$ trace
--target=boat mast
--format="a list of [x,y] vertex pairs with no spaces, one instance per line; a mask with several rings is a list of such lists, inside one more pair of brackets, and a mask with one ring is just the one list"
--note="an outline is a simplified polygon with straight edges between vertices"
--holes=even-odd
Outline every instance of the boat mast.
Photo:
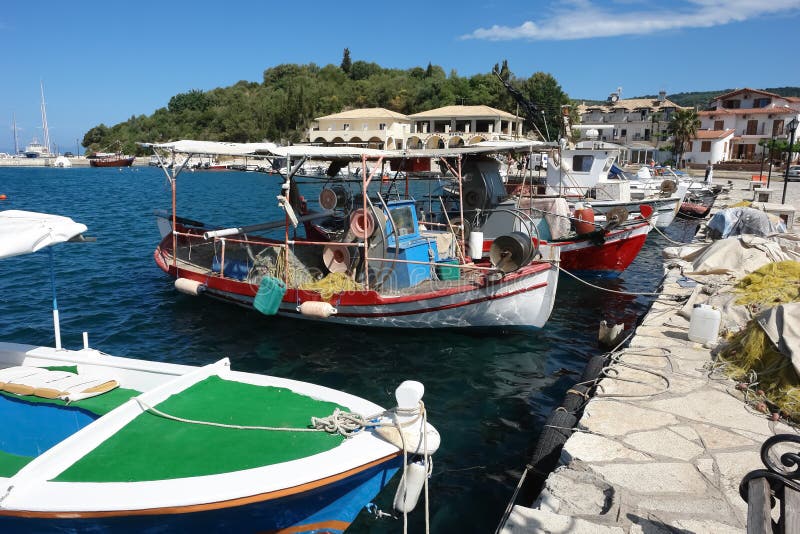
[[12,117],[14,136],[14,154],[15,156],[19,155],[19,148],[16,122],[15,113],[12,113]]
[[50,143],[49,132],[47,122],[46,112],[46,108],[43,90],[43,83],[40,79],[41,101],[41,110],[43,131],[44,141],[44,146],[47,154],[50,155]]

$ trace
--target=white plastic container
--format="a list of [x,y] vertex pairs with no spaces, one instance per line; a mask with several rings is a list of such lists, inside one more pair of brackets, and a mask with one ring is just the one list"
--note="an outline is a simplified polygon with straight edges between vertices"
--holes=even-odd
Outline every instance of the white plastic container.
[[717,341],[721,319],[721,312],[708,304],[696,304],[692,311],[688,334],[688,339],[695,342],[703,344],[715,344]]
[[469,246],[470,257],[473,259],[481,259],[483,255],[483,242],[484,236],[483,232],[479,231],[472,231],[469,236],[468,246]]

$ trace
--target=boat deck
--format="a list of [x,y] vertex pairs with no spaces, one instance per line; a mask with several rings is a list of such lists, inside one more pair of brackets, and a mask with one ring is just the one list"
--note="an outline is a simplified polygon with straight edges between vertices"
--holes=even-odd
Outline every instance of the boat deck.
[[[226,379],[212,375],[169,397],[154,408],[184,421],[179,421],[148,411],[140,414],[122,428],[52,479],[61,482],[134,482],[210,475],[259,467],[295,460],[330,450],[342,443],[344,437],[321,432],[298,432],[231,428],[235,426],[275,427],[298,429],[308,429],[312,416],[323,417],[331,415],[336,408],[348,410],[334,403],[317,400],[281,387],[255,385]],[[134,396],[138,392],[117,389],[94,398],[76,402],[72,410],[86,410],[97,416],[107,412]],[[35,458],[0,451],[0,476],[11,476]],[[16,401],[28,404],[21,408],[31,410],[46,407],[63,410],[64,402],[57,400],[17,398]],[[232,427],[211,426],[188,421],[203,421]]]

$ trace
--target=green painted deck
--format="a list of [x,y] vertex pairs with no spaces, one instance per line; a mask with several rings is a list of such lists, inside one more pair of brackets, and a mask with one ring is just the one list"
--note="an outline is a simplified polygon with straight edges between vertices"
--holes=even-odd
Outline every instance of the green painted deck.
[[[143,413],[91,452],[56,477],[54,481],[71,482],[107,482],[144,481],[210,475],[253,468],[299,459],[335,448],[343,441],[344,437],[320,432],[292,432],[230,429],[179,422],[148,413]],[[157,406],[157,410],[181,418],[236,425],[308,428],[312,416],[323,417],[331,415],[335,408],[347,408],[301,395],[284,388],[258,386],[225,380],[212,376],[169,398]]]
[[34,459],[33,457],[23,456],[13,454],[0,450],[0,477],[9,477],[14,476],[17,472]]

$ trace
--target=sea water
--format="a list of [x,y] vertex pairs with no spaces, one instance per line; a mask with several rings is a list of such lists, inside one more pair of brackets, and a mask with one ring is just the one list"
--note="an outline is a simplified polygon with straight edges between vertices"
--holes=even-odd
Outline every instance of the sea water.
[[[264,316],[257,312],[175,292],[172,280],[154,265],[153,251],[160,238],[152,210],[171,208],[170,186],[162,171],[156,168],[0,168],[1,209],[40,211],[68,216],[87,225],[96,243],[69,243],[55,247],[56,283],[64,347],[81,349],[83,331],[88,331],[90,345],[109,354],[200,366],[229,356],[234,369],[309,381],[358,395],[387,407],[394,406],[393,390],[406,378],[424,382],[429,419],[442,434],[442,445],[435,457],[430,487],[432,532],[492,532],[499,521],[549,412],[558,405],[590,357],[601,352],[596,343],[598,323],[603,319],[631,327],[647,308],[649,299],[597,291],[561,274],[554,311],[543,330],[403,331],[357,329]],[[178,177],[178,215],[222,226],[255,224],[281,217],[275,201],[281,179],[267,173],[185,172]],[[0,281],[0,340],[41,345],[53,345],[48,253],[3,260]],[[653,231],[638,258],[619,279],[592,281],[616,291],[650,292],[656,289],[662,276],[661,249],[668,243]],[[363,511],[349,532],[398,532],[402,527],[401,519],[377,518]],[[390,513],[396,481],[374,501],[380,509]],[[689,240],[694,230],[677,222],[668,230],[672,239]],[[410,531],[422,531],[422,504],[411,516]]]

